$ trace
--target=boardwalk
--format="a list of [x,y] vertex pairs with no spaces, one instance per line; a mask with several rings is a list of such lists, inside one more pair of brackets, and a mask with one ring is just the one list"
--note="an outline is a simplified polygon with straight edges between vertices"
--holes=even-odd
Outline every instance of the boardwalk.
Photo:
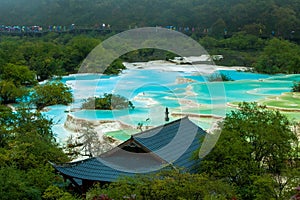
[[[123,28],[115,27],[107,27],[98,26],[100,27],[90,26],[77,26],[73,25],[67,26],[50,26],[46,27],[38,26],[7,26],[2,25],[0,28],[0,35],[24,36],[41,36],[45,35],[49,33],[70,34],[82,34],[95,33],[101,35],[105,35],[113,33],[116,34],[131,29],[131,27],[126,28],[122,27]],[[209,29],[192,28],[186,27],[181,27],[177,28],[173,26],[166,26],[165,28],[172,30],[181,32],[189,36],[194,36],[200,38],[211,35],[212,34],[208,31]],[[292,33],[291,35],[283,37],[270,34],[261,34],[257,36],[263,39],[268,39],[274,37],[278,37],[283,38],[287,40],[293,41],[300,44],[300,35]],[[233,35],[227,32],[222,35],[225,38],[229,38]],[[137,28],[136,26],[132,28]]]

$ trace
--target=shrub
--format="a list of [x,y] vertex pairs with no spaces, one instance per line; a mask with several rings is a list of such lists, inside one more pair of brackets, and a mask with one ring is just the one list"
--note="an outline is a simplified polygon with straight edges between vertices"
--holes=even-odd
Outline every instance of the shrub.
[[300,81],[298,82],[294,82],[294,84],[292,88],[292,92],[300,92]]
[[213,73],[215,74],[210,74],[212,75],[208,76],[207,80],[210,82],[216,82],[229,81],[233,81],[233,79],[229,76],[225,74],[221,73],[220,74],[218,73]]
[[90,109],[107,110],[124,109],[128,108],[132,108],[133,109],[134,107],[131,101],[130,101],[126,98],[120,95],[110,94],[105,93],[103,97],[91,97],[87,99],[86,100],[82,105],[82,108],[85,109]]

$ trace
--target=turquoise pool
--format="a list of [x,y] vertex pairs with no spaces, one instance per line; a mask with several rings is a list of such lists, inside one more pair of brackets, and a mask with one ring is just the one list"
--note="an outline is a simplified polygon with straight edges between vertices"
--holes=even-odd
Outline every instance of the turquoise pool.
[[[125,70],[120,76],[104,76],[96,74],[86,74],[74,75],[63,77],[61,81],[70,86],[74,95],[75,100],[73,104],[69,106],[61,106],[63,105],[51,106],[44,114],[56,122],[55,133],[59,139],[65,138],[67,134],[65,130],[60,130],[67,117],[68,111],[73,110],[72,115],[79,118],[94,120],[119,120],[134,127],[141,122],[146,123],[146,118],[148,126],[155,126],[164,123],[164,113],[165,107],[169,107],[171,113],[182,113],[216,115],[223,117],[229,109],[226,104],[231,102],[252,101],[258,101],[270,96],[275,96],[290,91],[294,81],[300,81],[300,75],[276,75],[272,76],[247,72],[242,72],[231,70],[220,70],[219,72],[223,73],[231,77],[234,81],[226,82],[207,82],[207,76],[181,72],[170,72],[159,70],[136,69],[134,70]],[[89,97],[101,95],[105,93],[113,93],[123,95],[132,101],[135,106],[135,110],[100,111],[98,110],[78,110],[85,99]],[[210,128],[212,121],[198,118],[198,123],[206,129]],[[183,83],[175,81],[179,78],[183,78],[191,80]],[[118,138],[118,131],[113,133],[114,137]],[[120,137],[124,138],[124,133],[120,133]],[[171,120],[177,118],[171,116]]]

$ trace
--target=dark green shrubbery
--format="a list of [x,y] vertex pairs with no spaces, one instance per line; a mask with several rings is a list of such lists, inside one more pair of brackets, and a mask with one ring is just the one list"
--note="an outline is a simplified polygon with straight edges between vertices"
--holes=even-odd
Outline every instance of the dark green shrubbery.
[[133,109],[134,107],[131,101],[130,101],[126,98],[122,96],[113,94],[109,94],[105,93],[102,97],[91,97],[89,98],[82,104],[82,108],[85,109],[90,109],[107,110],[124,109],[128,108],[132,108]]
[[230,81],[234,81],[230,76],[222,73],[218,74],[220,73],[214,73],[207,77],[207,80],[210,82],[215,82]]
[[294,84],[292,88],[292,92],[300,92],[300,81],[298,82],[294,82]]

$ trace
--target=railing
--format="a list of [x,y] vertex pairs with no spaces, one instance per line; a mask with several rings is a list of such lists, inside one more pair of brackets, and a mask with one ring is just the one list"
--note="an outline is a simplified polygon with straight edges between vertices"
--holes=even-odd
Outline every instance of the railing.
[[[113,32],[117,33],[125,31],[134,28],[138,27],[132,27],[128,26],[128,28],[120,27],[111,27],[110,25],[102,26],[83,26],[73,24],[68,26],[10,26],[0,25],[0,34],[11,35],[40,35],[49,33],[53,32],[58,33],[84,33],[95,32],[101,34],[105,34]],[[167,26],[163,28],[166,28],[172,30],[178,31],[188,35],[194,34],[198,37],[203,37],[211,34],[211,29],[204,29],[197,27],[183,27]],[[290,36],[278,36],[276,37],[282,37],[285,39],[293,41],[300,43],[300,35],[297,35],[291,32]],[[256,36],[266,39],[271,38],[277,36],[271,34],[260,34]],[[223,37],[228,38],[232,36],[225,31]]]

